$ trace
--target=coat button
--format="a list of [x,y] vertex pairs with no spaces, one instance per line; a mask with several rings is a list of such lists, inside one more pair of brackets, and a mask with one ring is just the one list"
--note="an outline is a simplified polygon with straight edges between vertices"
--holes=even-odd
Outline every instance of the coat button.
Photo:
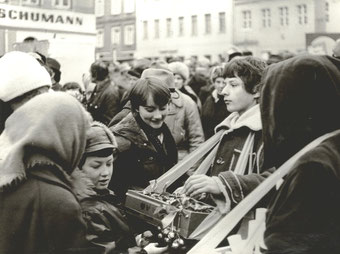
[[143,146],[147,146],[147,144],[145,143],[143,143]]
[[152,161],[154,158],[152,157],[148,157],[150,158],[148,159]]
[[96,109],[99,107],[97,105],[93,107]]

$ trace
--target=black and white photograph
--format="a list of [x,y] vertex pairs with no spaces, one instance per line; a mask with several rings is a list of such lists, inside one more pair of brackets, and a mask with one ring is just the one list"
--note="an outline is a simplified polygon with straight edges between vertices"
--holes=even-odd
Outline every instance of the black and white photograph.
[[340,254],[340,116],[340,46],[340,0],[0,0],[0,254],[273,254]]

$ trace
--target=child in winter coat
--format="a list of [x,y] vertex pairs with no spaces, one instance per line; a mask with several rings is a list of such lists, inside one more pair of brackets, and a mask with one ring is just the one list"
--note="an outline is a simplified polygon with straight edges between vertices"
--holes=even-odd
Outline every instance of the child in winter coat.
[[222,212],[228,212],[258,185],[268,173],[262,171],[261,164],[262,136],[262,127],[260,111],[258,101],[260,96],[261,80],[266,65],[264,61],[253,57],[236,58],[226,65],[224,70],[224,74],[226,85],[222,92],[228,111],[232,113],[220,124],[216,127],[216,131],[223,130],[224,132],[220,140],[215,157],[207,175],[192,175],[186,182],[183,189],[186,194],[190,196],[198,196],[204,193],[212,194],[215,200],[219,197],[224,197],[223,207],[221,207]]
[[117,155],[117,144],[115,138],[110,130],[103,124],[99,122],[94,122],[87,134],[87,142],[85,152],[80,162],[79,167],[73,175],[75,188],[82,208],[83,216],[88,228],[87,235],[88,240],[97,245],[105,247],[107,253],[116,253],[120,251],[126,252],[129,248],[129,253],[143,253],[144,249],[147,253],[161,253],[165,248],[157,248],[154,243],[150,244],[143,249],[137,247],[136,246],[136,240],[127,223],[126,217],[119,209],[119,203],[113,192],[107,188],[112,176],[113,164]]
[[207,139],[214,135],[214,128],[226,118],[230,113],[226,108],[226,106],[222,92],[226,84],[223,75],[223,66],[217,66],[212,69],[210,78],[214,88],[210,93],[206,99],[203,105],[202,110],[202,124],[204,132],[205,139]]

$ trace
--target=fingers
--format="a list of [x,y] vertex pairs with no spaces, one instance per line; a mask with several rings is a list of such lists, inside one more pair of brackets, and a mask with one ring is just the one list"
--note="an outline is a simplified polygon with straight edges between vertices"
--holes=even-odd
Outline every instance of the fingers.
[[192,193],[200,190],[200,193],[205,192],[199,189],[202,189],[206,185],[209,179],[209,177],[205,175],[195,175],[188,178],[184,185],[184,187],[183,192],[187,195],[193,196],[192,195]]

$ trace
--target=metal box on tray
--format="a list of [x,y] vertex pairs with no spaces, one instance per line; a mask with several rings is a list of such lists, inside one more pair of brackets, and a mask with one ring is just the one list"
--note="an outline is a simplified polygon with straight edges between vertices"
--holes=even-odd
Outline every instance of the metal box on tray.
[[[161,221],[163,218],[162,214],[158,213],[156,209],[162,206],[168,206],[167,203],[144,194],[140,191],[128,190],[126,199],[125,206],[128,212],[136,216],[150,224],[157,226],[162,225]],[[173,224],[179,232],[180,235],[185,238],[188,238],[189,236],[209,213],[202,212],[198,212],[184,209],[184,213],[178,213],[175,218]]]

